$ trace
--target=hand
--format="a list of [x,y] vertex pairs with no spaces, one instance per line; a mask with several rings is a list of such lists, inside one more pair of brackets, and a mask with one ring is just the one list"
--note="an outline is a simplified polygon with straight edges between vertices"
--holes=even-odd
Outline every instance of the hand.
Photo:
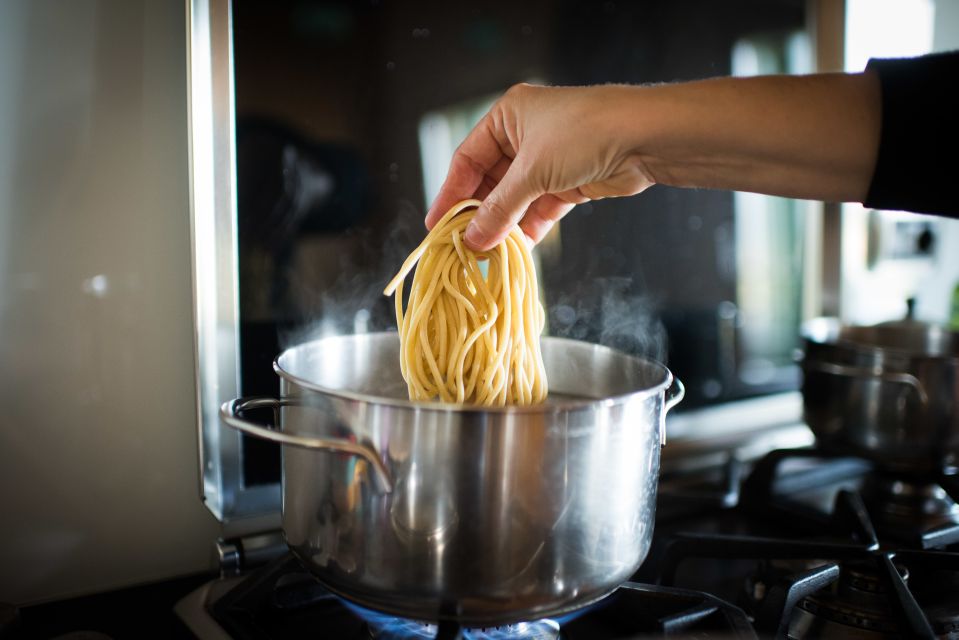
[[534,243],[540,241],[554,224],[577,204],[595,199],[637,194],[655,183],[638,155],[631,151],[621,118],[630,116],[617,108],[634,88],[615,86],[579,87],[544,87],[521,84],[513,87],[498,100],[455,152],[447,177],[426,217],[426,225],[430,229],[449,208],[462,199],[475,198],[484,201],[464,236],[467,246],[478,251],[486,250],[502,241],[516,223]]

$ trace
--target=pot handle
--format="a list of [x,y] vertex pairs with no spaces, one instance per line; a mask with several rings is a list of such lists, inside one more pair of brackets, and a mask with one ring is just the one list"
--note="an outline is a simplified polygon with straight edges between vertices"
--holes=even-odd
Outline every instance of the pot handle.
[[666,440],[665,415],[671,410],[685,397],[685,387],[678,377],[673,375],[671,383],[665,392],[664,408],[660,422],[660,428],[661,446],[665,446]]
[[914,389],[920,401],[925,406],[928,402],[928,396],[921,383],[916,376],[906,373],[886,371],[880,367],[872,368],[859,367],[832,363],[814,362],[804,359],[801,363],[802,369],[838,376],[865,379],[873,379],[905,385]]
[[376,487],[383,493],[392,493],[393,483],[386,467],[374,450],[362,444],[343,439],[296,435],[282,432],[276,425],[259,425],[251,422],[240,416],[244,411],[256,409],[273,409],[278,424],[278,411],[283,406],[290,406],[295,403],[289,400],[266,397],[237,398],[221,404],[220,416],[224,423],[230,427],[257,437],[282,444],[305,449],[349,454],[362,458],[373,468]]
[[667,412],[673,409],[685,396],[685,386],[674,374],[671,384],[666,390],[664,411]]

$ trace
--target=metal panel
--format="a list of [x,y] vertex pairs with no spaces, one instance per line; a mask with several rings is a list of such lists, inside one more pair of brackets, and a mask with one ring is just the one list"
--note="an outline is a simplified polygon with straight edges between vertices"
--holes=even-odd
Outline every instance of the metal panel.
[[229,0],[188,0],[188,33],[191,189],[191,215],[197,367],[198,414],[202,493],[205,504],[216,517],[225,523],[248,517],[267,514],[256,525],[277,526],[279,521],[280,490],[278,484],[246,488],[243,483],[241,435],[219,424],[218,409],[221,403],[237,396],[239,391],[239,328],[234,86],[231,7]]

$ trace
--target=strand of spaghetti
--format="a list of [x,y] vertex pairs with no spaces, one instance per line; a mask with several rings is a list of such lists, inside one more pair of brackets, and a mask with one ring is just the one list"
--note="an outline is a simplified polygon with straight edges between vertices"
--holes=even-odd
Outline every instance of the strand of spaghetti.
[[[417,310],[413,313],[408,314],[404,320],[407,334],[419,335],[419,340],[407,341],[408,348],[413,350],[413,354],[407,356],[411,378],[415,381],[416,397],[431,397],[440,392],[439,386],[435,383],[437,379],[428,375],[425,370],[436,366],[430,350],[426,324],[422,322],[424,313],[428,311],[437,292],[436,282],[429,282],[424,285],[415,282],[411,290],[410,307]],[[429,255],[424,262],[424,267],[428,270],[436,259],[436,256]]]
[[[537,280],[528,247],[520,231],[515,228],[500,245],[487,252],[475,253],[465,247],[461,239],[480,202],[469,200],[458,203],[446,213],[404,262],[400,270],[383,291],[387,295],[393,295],[400,340],[400,365],[411,399],[418,400],[438,398],[442,401],[488,405],[529,404],[543,401],[548,393],[539,341],[546,317],[539,302]],[[403,304],[404,282],[415,267],[406,309]],[[486,276],[478,263],[481,259],[486,261]]]
[[[443,284],[451,299],[449,304],[456,309],[457,318],[455,344],[449,355],[446,377],[455,386],[457,402],[464,402],[467,395],[464,378],[464,369],[467,357],[471,354],[470,348],[477,337],[467,335],[468,322],[474,325],[481,325],[475,307],[469,299],[457,289],[463,285],[462,269],[451,269],[443,272]],[[459,278],[455,286],[451,278]],[[454,245],[459,240],[454,235]]]
[[[417,318],[420,328],[421,344],[432,379],[435,382],[442,400],[447,401],[454,401],[446,384],[441,384],[442,376],[440,370],[442,363],[446,362],[446,333],[445,300],[443,288],[438,286],[439,281],[434,280],[430,285],[431,289],[435,288],[436,292],[427,298],[426,305],[433,301],[431,306],[435,317],[424,317],[429,307],[425,307],[417,310]],[[452,260],[444,256],[439,256],[437,262],[446,262],[439,270],[444,271]],[[434,346],[428,339],[431,333],[438,344]],[[429,320],[433,320],[432,327]],[[434,358],[434,351],[437,352]]]
[[[413,268],[419,260],[422,255],[435,239],[430,237],[433,233],[432,231],[411,254],[403,264],[399,272],[397,273],[384,290],[384,295],[390,296],[400,283]],[[443,227],[457,214],[464,209],[471,207],[478,207],[481,203],[477,200],[464,200],[452,207],[440,220],[434,227],[434,231],[443,231]]]

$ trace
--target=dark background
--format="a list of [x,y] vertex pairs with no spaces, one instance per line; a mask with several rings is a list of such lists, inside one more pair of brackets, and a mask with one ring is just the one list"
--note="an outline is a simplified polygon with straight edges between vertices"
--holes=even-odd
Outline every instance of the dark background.
[[[243,395],[277,392],[271,362],[281,348],[310,336],[319,324],[339,332],[353,332],[355,311],[367,308],[369,330],[394,328],[391,303],[380,290],[424,235],[425,201],[417,125],[424,113],[505,90],[512,84],[533,79],[550,84],[647,83],[689,80],[729,74],[732,45],[743,36],[801,30],[805,18],[802,0],[657,0],[630,2],[557,0],[471,2],[260,2],[237,0],[234,7],[243,376]],[[655,187],[638,196],[579,206],[560,224],[559,238],[539,252],[550,333],[604,343],[664,360],[688,386],[686,408],[770,391],[783,386],[750,387],[737,378],[735,355],[723,341],[722,302],[736,300],[732,193]]]

